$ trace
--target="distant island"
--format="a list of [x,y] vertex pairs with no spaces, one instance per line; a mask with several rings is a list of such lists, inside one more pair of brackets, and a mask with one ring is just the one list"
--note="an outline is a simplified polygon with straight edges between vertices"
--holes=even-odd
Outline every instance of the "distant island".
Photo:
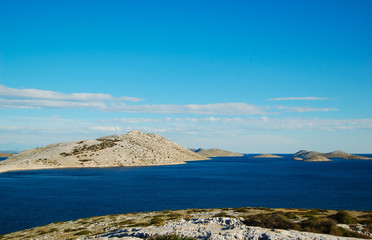
[[197,149],[190,149],[194,152],[206,157],[214,157],[231,156],[243,156],[243,154],[235,152],[232,152],[221,149],[214,148],[210,149],[206,149],[201,148]]
[[266,154],[256,155],[258,156],[254,156],[251,158],[284,158],[281,156],[270,154],[264,153]]
[[331,152],[325,153],[318,152],[314,151],[301,150],[293,154],[293,156],[295,160],[308,161],[332,161],[331,158],[353,159],[372,159],[367,157],[357,155],[353,155],[339,150]]
[[67,168],[108,167],[133,166],[168,165],[179,164],[183,164],[187,161],[209,159],[206,157],[198,154],[157,134],[144,133],[137,131],[132,131],[123,135],[111,135],[92,140],[75,141],[53,144],[43,147],[27,150],[11,156],[7,159],[0,162],[0,172],[36,169]]

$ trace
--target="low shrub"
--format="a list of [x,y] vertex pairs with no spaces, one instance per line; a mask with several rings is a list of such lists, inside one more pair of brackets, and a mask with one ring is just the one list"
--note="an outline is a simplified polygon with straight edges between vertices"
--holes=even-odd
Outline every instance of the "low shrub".
[[170,219],[177,219],[182,217],[183,215],[179,213],[171,213],[166,216]]
[[249,212],[251,208],[239,207],[241,208],[236,208],[232,210],[235,212]]
[[92,232],[88,230],[85,230],[78,232],[73,235],[77,236],[86,235],[93,233]]
[[156,217],[153,217],[149,223],[150,225],[154,225],[158,226],[163,224],[164,223],[164,219],[158,216],[154,216]]
[[268,228],[285,229],[297,229],[300,227],[295,223],[294,223],[281,213],[271,213],[269,214],[261,214],[250,216],[249,216],[242,222],[246,225],[251,226],[256,226]]
[[216,214],[212,217],[233,217],[225,212],[221,212]]
[[328,217],[334,220],[338,223],[345,224],[352,224],[357,223],[357,220],[345,211],[344,210],[340,210],[335,214]]
[[331,219],[325,219],[311,218],[313,219],[308,219],[301,222],[300,225],[303,231],[304,230],[309,232],[322,233],[335,235],[339,235],[343,234],[337,226],[337,222]]

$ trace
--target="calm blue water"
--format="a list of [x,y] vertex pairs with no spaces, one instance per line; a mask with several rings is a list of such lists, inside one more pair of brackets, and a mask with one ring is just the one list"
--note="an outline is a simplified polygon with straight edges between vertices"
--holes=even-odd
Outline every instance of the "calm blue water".
[[290,159],[288,154],[287,159],[256,159],[245,157],[221,157],[206,161],[189,162],[185,165],[123,168],[38,170],[17,172],[0,173],[0,234],[60,221],[64,221],[93,216],[122,213],[171,209],[258,206],[271,207],[337,209],[372,210],[372,160],[335,160],[331,162],[301,162]]

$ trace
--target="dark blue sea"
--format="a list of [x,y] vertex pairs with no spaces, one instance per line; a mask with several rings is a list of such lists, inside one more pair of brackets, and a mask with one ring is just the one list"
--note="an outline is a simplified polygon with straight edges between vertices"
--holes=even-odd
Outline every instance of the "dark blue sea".
[[335,159],[331,162],[304,162],[293,160],[289,154],[282,159],[258,159],[245,157],[218,157],[211,160],[190,162],[184,165],[146,167],[40,170],[0,173],[0,234],[6,233],[59,221],[65,221],[94,216],[123,213],[173,209],[259,206],[266,207],[339,209],[360,210],[372,210],[372,160],[349,160]]

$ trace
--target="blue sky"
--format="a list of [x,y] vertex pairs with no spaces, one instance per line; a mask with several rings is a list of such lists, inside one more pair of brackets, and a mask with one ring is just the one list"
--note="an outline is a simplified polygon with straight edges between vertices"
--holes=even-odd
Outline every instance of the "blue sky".
[[0,150],[21,150],[57,142],[92,138],[112,134],[122,134],[134,129],[146,132],[155,132],[187,147],[221,148],[246,153],[270,152],[275,153],[291,153],[301,149],[324,151],[342,150],[357,153],[372,153],[372,119],[372,14],[372,1],[364,1],[37,1],[1,0],[0,8]]

